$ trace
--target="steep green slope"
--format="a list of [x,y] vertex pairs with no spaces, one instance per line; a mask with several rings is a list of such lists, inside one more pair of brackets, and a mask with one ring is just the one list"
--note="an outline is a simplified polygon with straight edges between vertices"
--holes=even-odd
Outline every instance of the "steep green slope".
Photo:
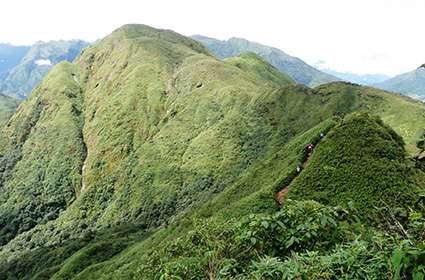
[[[173,32],[140,25],[126,25],[84,51],[74,64],[62,63],[55,67],[27,101],[23,103],[3,131],[4,138],[1,153],[0,232],[0,278],[55,279],[168,279],[202,279],[210,266],[218,271],[231,262],[240,263],[237,269],[223,277],[240,275],[252,280],[250,265],[260,257],[294,257],[292,250],[303,256],[310,250],[320,250],[321,257],[335,256],[338,246],[347,246],[343,253],[359,249],[363,253],[371,252],[365,260],[359,257],[356,264],[366,264],[375,251],[369,251],[373,244],[360,248],[350,242],[358,225],[337,209],[314,202],[295,202],[278,214],[274,198],[277,191],[294,178],[295,167],[302,162],[306,145],[340,122],[338,117],[362,108],[373,112],[388,94],[380,91],[376,94],[369,89],[342,83],[333,84],[314,89],[291,83],[286,76],[276,73],[276,69],[250,54],[225,61],[215,59],[200,43]],[[221,262],[223,244],[236,246],[230,248],[233,255]],[[283,223],[288,230],[270,231],[263,221],[273,221],[274,228]],[[383,106],[378,114],[397,117],[392,107]],[[404,108],[421,110],[419,105],[409,99],[405,99]],[[304,217],[310,213],[316,213],[311,231]],[[249,243],[258,240],[274,240],[266,246]],[[240,233],[233,234],[240,219],[244,224]],[[307,227],[295,239],[290,237],[300,227]],[[212,228],[205,238],[196,231],[208,228]],[[380,261],[388,264],[388,249]],[[377,275],[388,272],[385,266]],[[198,240],[212,240],[206,245]],[[337,271],[344,265],[335,263]],[[402,135],[408,139],[409,135],[402,130]],[[225,236],[218,234],[222,228]]]
[[[4,193],[2,197],[3,235],[6,242],[15,235],[56,218],[59,211],[76,199],[50,228],[55,229],[53,233],[42,227],[25,233],[4,247],[4,251],[23,245],[20,240],[32,235],[30,248],[46,244],[54,244],[65,238],[78,238],[83,232],[121,223],[138,223],[148,227],[158,226],[193,205],[201,203],[222,190],[257,159],[273,143],[282,143],[299,131],[288,123],[280,120],[284,115],[276,115],[261,100],[277,104],[273,94],[287,80],[272,82],[215,59],[199,43],[169,31],[161,31],[141,26],[127,26],[115,32],[95,46],[84,51],[76,66],[64,65],[56,68],[17,113],[5,131],[8,141],[4,153]],[[43,159],[52,163],[52,173],[46,173]],[[41,207],[33,211],[26,208],[30,200]],[[302,121],[295,117],[300,123],[300,130],[305,129]],[[56,213],[47,205],[56,205]],[[71,128],[62,127],[68,121]]]
[[399,75],[390,79],[374,85],[375,87],[394,92],[400,93],[420,100],[425,101],[425,66],[422,66],[417,69],[413,71]]
[[[148,264],[146,257],[151,258],[145,253],[150,253],[152,248],[161,247],[165,241],[180,236],[193,226],[190,218],[184,220],[180,223],[159,231],[145,241],[133,233],[142,231],[144,226],[133,228],[129,231],[122,230],[116,235],[109,235],[97,237],[98,233],[87,235],[76,240],[56,245],[61,247],[54,249],[45,246],[28,253],[19,259],[17,263],[12,262],[9,266],[1,267],[10,271],[19,271],[24,275],[35,268],[29,265],[35,263],[40,272],[52,265],[52,260],[57,261],[63,258],[67,258],[75,251],[79,251],[59,267],[54,279],[66,279],[70,277],[75,277],[78,272],[83,273],[76,278],[84,279],[113,278],[122,279],[130,279],[136,275],[140,275],[138,272],[142,263]],[[198,206],[190,209],[187,216],[195,215],[203,220],[209,217],[226,217],[226,220],[233,217],[242,217],[249,213],[266,211],[271,212],[275,211],[274,193],[282,181],[293,172],[295,165],[299,162],[302,151],[307,143],[320,132],[333,125],[332,121],[328,121],[293,139],[283,150],[281,144],[272,145],[262,161],[256,161],[236,180],[230,183],[222,193],[208,194],[200,210]],[[301,92],[292,92],[285,100],[293,100]],[[32,237],[33,241],[41,239],[37,232]],[[285,107],[291,108],[295,103],[288,103]],[[112,248],[118,244],[122,244],[118,250]],[[29,266],[31,270],[22,270],[24,266]],[[316,118],[312,117],[309,122],[313,124]],[[303,123],[300,118],[298,126],[302,127]],[[54,235],[54,233],[43,231],[44,234]],[[304,95],[303,99],[308,102],[309,97]],[[132,246],[128,247],[128,241]],[[105,232],[105,228],[100,232]],[[149,277],[145,279],[153,279]]]
[[251,72],[254,77],[260,76],[266,80],[268,80],[278,84],[281,84],[282,86],[290,84],[295,83],[288,75],[281,72],[275,68],[253,53],[244,53],[239,56],[226,59],[225,61],[241,69],[246,73],[250,73]]
[[4,94],[18,98],[26,98],[34,88],[43,78],[54,65],[62,61],[73,61],[75,58],[89,43],[77,40],[75,41],[61,41],[39,42],[32,46],[19,63],[8,71],[0,80],[0,92]]
[[3,130],[3,135],[7,140],[3,143],[1,151],[1,186],[2,192],[0,196],[0,244],[4,245],[18,233],[26,231],[41,223],[56,219],[61,211],[72,202],[79,188],[81,180],[81,163],[85,153],[81,130],[83,124],[81,119],[82,103],[81,89],[74,79],[74,66],[67,63],[63,63],[56,67],[37,89],[29,100],[25,101]]
[[407,162],[403,139],[391,129],[383,124],[380,119],[371,117],[366,114],[356,114],[346,118],[343,123],[329,133],[326,138],[319,146],[308,163],[308,167],[291,186],[289,192],[289,198],[300,199],[310,199],[332,205],[342,205],[352,201],[362,217],[378,212],[376,208],[386,207],[392,209],[413,205],[417,199],[418,187],[413,184],[411,177],[415,175]]
[[[202,279],[210,277],[229,279],[255,279],[261,275],[267,279],[285,276],[294,280],[301,276],[311,279],[322,279],[321,275],[333,275],[338,278],[362,279],[373,275],[377,279],[384,279],[393,269],[388,264],[395,241],[382,237],[380,232],[370,231],[360,226],[358,219],[364,219],[363,212],[357,217],[341,207],[325,207],[312,201],[300,202],[287,200],[281,211],[275,213],[273,197],[274,188],[284,184],[302,155],[304,147],[321,131],[325,131],[335,123],[326,122],[290,141],[285,148],[268,157],[262,162],[254,165],[231,186],[194,214],[195,221],[187,221],[162,229],[154,234],[149,239],[138,242],[120,254],[104,259],[98,257],[90,246],[83,249],[66,261],[52,279],[133,279],[159,279],[164,278]],[[366,115],[351,116],[342,124],[331,131],[314,156],[318,157],[324,154],[328,156],[320,166],[333,162],[333,155],[341,150],[341,144],[330,151],[323,151],[336,136],[346,144],[354,127],[360,135],[374,133],[378,141],[385,129],[390,135],[385,141],[394,142],[392,147],[397,149],[395,155],[401,162],[404,155],[401,138],[377,120]],[[384,174],[380,177],[359,176],[352,178],[354,182],[370,183],[397,182],[405,186],[403,169],[385,173],[379,172],[387,169],[388,159],[379,155],[365,156],[366,160],[375,160],[375,169],[367,169],[366,173]],[[387,197],[376,193],[368,196],[369,200],[378,197],[386,202],[394,202],[403,207],[412,206],[415,200],[402,205],[402,198],[412,197],[413,189],[392,189],[394,195]],[[338,191],[329,190],[330,199],[341,198]],[[313,160],[304,172],[315,173]],[[352,176],[343,167],[341,175]],[[347,182],[338,180],[339,186],[345,186]],[[343,197],[340,203],[349,202],[348,197]],[[269,213],[254,216],[250,213]],[[309,190],[308,195],[314,194],[315,190]],[[414,228],[405,228],[410,231],[414,234]],[[378,203],[372,206],[388,206]],[[369,121],[372,127],[364,126]],[[317,182],[325,182],[322,177]],[[318,260],[322,265],[314,265]],[[293,187],[296,192],[298,184]],[[372,140],[366,137],[363,141]],[[391,208],[386,208],[391,214]],[[311,255],[313,249],[316,253]]]
[[246,52],[253,52],[271,64],[284,73],[287,74],[298,83],[310,86],[314,86],[340,80],[339,79],[331,75],[322,72],[307,64],[300,59],[289,55],[278,49],[253,42],[240,38],[232,38],[226,41],[222,41],[215,39],[197,35],[196,36],[192,36],[192,38],[202,43],[213,53],[220,58],[234,57]]
[[15,111],[19,104],[19,100],[16,99],[11,97],[0,94],[0,125],[3,125]]

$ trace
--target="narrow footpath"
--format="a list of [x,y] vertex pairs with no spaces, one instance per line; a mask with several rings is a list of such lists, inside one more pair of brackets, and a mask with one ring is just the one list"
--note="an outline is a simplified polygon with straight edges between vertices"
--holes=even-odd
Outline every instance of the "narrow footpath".
[[[302,172],[307,166],[316,146],[312,144],[310,144],[305,148],[308,150],[308,154],[301,166],[297,167],[296,174],[295,176],[289,184],[281,189],[281,191],[277,192],[276,195],[276,201],[279,207],[281,207],[285,199],[286,194],[289,192],[290,187],[296,180]],[[320,140],[317,144],[317,146],[320,142]]]

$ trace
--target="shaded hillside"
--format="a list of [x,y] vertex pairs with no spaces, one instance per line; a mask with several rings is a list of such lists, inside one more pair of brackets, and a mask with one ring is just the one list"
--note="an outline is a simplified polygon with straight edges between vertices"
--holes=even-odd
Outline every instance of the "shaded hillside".
[[11,97],[0,94],[0,125],[3,125],[15,111],[19,104],[19,100],[16,99]]
[[[388,257],[398,244],[392,241],[383,249],[384,238],[375,246],[370,237],[380,235],[358,224],[358,219],[339,208],[308,201],[292,202],[279,211],[274,200],[276,192],[292,178],[296,167],[303,159],[306,145],[314,141],[321,132],[332,130],[337,135],[342,116],[363,109],[387,118],[389,125],[398,126],[396,106],[410,111],[424,109],[422,104],[380,91],[344,83],[336,83],[313,89],[293,83],[269,64],[250,54],[223,61],[214,57],[200,43],[171,31],[157,29],[142,25],[125,25],[83,52],[73,64],[65,62],[56,66],[22,105],[4,128],[0,165],[1,174],[0,211],[0,279],[204,279],[262,279],[260,265],[267,273],[271,260],[281,266],[283,262],[306,263],[301,270],[305,279],[317,274],[314,259],[305,254],[315,250],[317,258],[331,259],[327,272],[337,271],[337,278],[360,279],[366,269],[370,275],[387,275],[393,271]],[[411,146],[415,140],[409,132],[423,130],[422,119],[408,125],[410,130],[400,129],[400,133]],[[343,254],[353,256],[355,266],[338,262]],[[422,173],[413,169],[415,181],[420,181]],[[302,277],[294,272],[292,279]],[[356,133],[348,135],[358,140]],[[405,267],[403,273],[412,273]],[[380,103],[382,110],[375,110]]]
[[15,65],[6,72],[3,75],[0,80],[0,92],[4,94],[18,98],[25,98],[30,94],[33,89],[43,78],[54,65],[62,61],[73,61],[75,58],[88,44],[87,42],[77,41],[61,41],[39,42],[34,45],[28,50],[23,58]]
[[394,92],[400,93],[420,100],[425,101],[425,67],[423,65],[417,69],[413,71],[403,74],[397,76],[387,80],[381,83],[374,84],[375,87]]
[[198,35],[192,36],[192,38],[202,43],[215,55],[220,58],[226,58],[240,55],[241,53],[248,52],[253,52],[267,61],[285,74],[287,74],[298,83],[310,86],[314,86],[339,80],[339,79],[331,75],[322,72],[307,64],[300,59],[289,55],[278,49],[253,42],[240,38],[232,38],[226,41],[223,41]]
[[56,219],[61,211],[67,207],[73,200],[81,182],[81,173],[82,161],[85,155],[85,148],[82,137],[82,91],[72,75],[74,66],[64,62],[54,69],[37,89],[29,100],[25,101],[3,130],[3,134],[6,139],[1,148],[1,185],[2,193],[0,197],[0,244],[4,245],[18,233],[26,231],[41,223]]

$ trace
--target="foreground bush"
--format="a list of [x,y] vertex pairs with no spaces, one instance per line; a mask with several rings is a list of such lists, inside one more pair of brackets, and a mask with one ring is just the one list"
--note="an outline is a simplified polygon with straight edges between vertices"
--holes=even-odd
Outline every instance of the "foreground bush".
[[[162,250],[149,253],[138,270],[143,279],[293,279],[412,279],[423,279],[423,267],[421,263],[424,252],[422,247],[413,245],[414,238],[400,242],[395,234],[385,235],[365,228],[359,223],[354,210],[348,211],[340,207],[328,207],[312,201],[296,201],[288,200],[280,211],[269,215],[252,215],[239,222],[235,221],[221,222],[217,221],[203,222],[195,222],[195,228],[183,237],[165,243]],[[416,228],[424,219],[416,217]]]

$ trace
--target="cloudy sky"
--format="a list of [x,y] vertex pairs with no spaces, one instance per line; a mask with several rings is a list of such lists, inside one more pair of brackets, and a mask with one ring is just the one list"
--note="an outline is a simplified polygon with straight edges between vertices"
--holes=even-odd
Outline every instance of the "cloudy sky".
[[209,1],[197,0],[119,0],[115,1],[109,0],[6,0],[1,2],[0,33],[0,42],[9,42],[15,44],[29,44],[39,40],[66,39],[79,38],[93,41],[106,35],[116,28],[127,23],[142,23],[161,28],[172,29],[185,35],[200,34],[221,39],[227,39],[234,36],[244,38],[277,47],[290,54],[301,58],[311,64],[321,61],[321,67],[326,67],[334,70],[358,73],[383,73],[391,75],[412,70],[425,62],[425,36],[423,36],[425,0],[278,0],[242,1],[220,0]]

